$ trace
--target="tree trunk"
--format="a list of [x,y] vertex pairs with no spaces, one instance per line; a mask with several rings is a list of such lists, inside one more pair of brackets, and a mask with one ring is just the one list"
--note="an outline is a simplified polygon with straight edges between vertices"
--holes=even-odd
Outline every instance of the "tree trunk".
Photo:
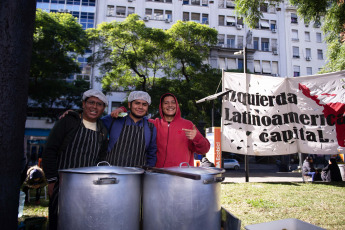
[[28,82],[34,25],[35,20],[36,0],[0,0],[0,107],[0,188],[0,228],[4,230],[10,229],[13,230],[17,229],[18,212],[20,181],[20,175],[24,165],[24,136],[28,90]]

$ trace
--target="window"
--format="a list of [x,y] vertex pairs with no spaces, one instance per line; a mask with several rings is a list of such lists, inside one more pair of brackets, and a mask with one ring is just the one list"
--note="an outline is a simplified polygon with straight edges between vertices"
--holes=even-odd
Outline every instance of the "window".
[[278,62],[276,61],[272,61],[272,75],[277,76],[278,76]]
[[191,19],[192,21],[200,23],[200,13],[192,13],[191,15]]
[[319,60],[323,60],[323,51],[320,49],[318,49],[317,52],[318,58]]
[[226,0],[226,8],[235,8],[235,4],[234,0]]
[[227,35],[227,47],[230,48],[235,48],[235,36],[233,35]]
[[309,59],[311,58],[311,49],[310,48],[306,48],[306,58]]
[[188,5],[189,4],[189,0],[183,0],[183,5]]
[[219,45],[223,45],[224,43],[225,35],[223,34],[219,34],[218,37],[218,43]]
[[316,41],[319,43],[323,42],[322,41],[321,33],[316,33]]
[[243,36],[238,36],[237,41],[237,48],[242,49],[243,47]]
[[191,0],[191,5],[200,5],[200,0]]
[[79,21],[83,28],[84,29],[93,28],[94,26],[94,18],[95,14],[94,13],[86,12],[81,12],[80,16],[80,20]]
[[298,35],[298,30],[292,29],[292,40],[294,41],[298,41],[299,40]]
[[261,75],[261,70],[260,61],[258,60],[254,60],[254,73],[260,73]]
[[183,21],[189,21],[189,12],[183,12]]
[[237,25],[243,25],[244,24],[243,19],[244,18],[238,17],[237,20]]
[[273,20],[269,23],[271,23],[270,26],[271,30],[275,30],[277,27],[276,26],[276,22],[277,21]]
[[146,8],[145,11],[145,17],[148,17],[146,18],[151,19],[152,15],[152,9]]
[[228,58],[227,61],[227,69],[237,69],[236,60],[237,59],[232,58]]
[[238,59],[238,69],[244,69],[244,66],[243,59]]
[[277,44],[277,39],[272,39],[272,49],[273,53],[275,50],[277,53],[278,42]]
[[260,11],[263,12],[267,13],[268,11],[268,4],[266,3],[264,3],[260,5]]
[[157,20],[164,20],[164,17],[163,10],[158,9],[154,9],[154,19]]
[[259,38],[255,37],[254,36],[253,41],[254,49],[257,50],[259,50]]
[[295,13],[291,13],[291,23],[298,23],[298,18],[296,14]]
[[300,76],[300,66],[293,66],[294,71],[294,75],[292,76],[296,77]]
[[107,16],[115,16],[115,9],[114,5],[108,5],[107,8]]
[[202,0],[202,6],[208,6],[208,0]]
[[218,68],[221,69],[225,69],[226,65],[225,67],[225,58],[219,58],[218,61]]
[[117,6],[116,9],[116,15],[118,16],[125,17],[126,9],[126,7],[122,6]]
[[219,0],[218,3],[218,8],[225,8],[224,4],[225,2],[225,0]]
[[269,26],[269,21],[267,20],[262,20],[260,21],[261,29],[269,29],[270,25]]
[[223,15],[219,15],[218,18],[219,23],[218,21],[219,25],[220,26],[224,26],[225,16]]
[[170,10],[166,10],[165,13],[165,19],[169,19],[167,20],[172,21],[172,11]]
[[276,8],[275,5],[271,4],[273,5],[269,5],[268,10],[269,13],[275,13],[276,12]]
[[310,41],[310,32],[305,31],[305,41]]
[[312,67],[308,67],[306,68],[307,74],[308,75],[312,75]]
[[209,24],[208,14],[202,14],[202,24]]
[[300,57],[299,54],[299,47],[293,46],[293,58],[299,58]]
[[134,14],[135,12],[135,8],[133,7],[128,7],[128,9],[127,16],[131,14]]
[[270,61],[262,61],[262,72],[266,74],[271,74],[271,70]]
[[236,24],[235,17],[233,17],[227,16],[226,21],[226,25],[229,26],[235,26]]
[[267,38],[262,38],[261,43],[261,50],[264,51],[269,51],[269,39]]

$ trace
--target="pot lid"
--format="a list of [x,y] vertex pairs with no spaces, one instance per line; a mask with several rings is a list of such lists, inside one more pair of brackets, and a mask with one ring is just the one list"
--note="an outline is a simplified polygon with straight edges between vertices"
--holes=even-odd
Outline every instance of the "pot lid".
[[191,173],[201,175],[210,175],[224,173],[225,171],[225,170],[221,168],[209,167],[192,167],[188,165],[189,166],[181,166],[181,165],[178,167],[171,167],[161,168],[166,170],[180,172]]
[[108,166],[94,166],[90,167],[86,167],[76,168],[65,169],[59,170],[59,172],[66,173],[71,173],[90,174],[143,174],[145,170],[140,168],[132,167],[109,166]]

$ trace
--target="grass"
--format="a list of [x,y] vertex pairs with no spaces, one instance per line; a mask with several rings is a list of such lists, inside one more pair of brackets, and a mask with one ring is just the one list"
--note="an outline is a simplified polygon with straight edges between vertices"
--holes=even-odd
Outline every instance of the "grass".
[[345,196],[344,183],[324,183],[319,183],[234,183],[222,184],[221,203],[224,208],[241,220],[241,229],[244,229],[244,226],[254,224],[289,218],[295,218],[326,229],[331,230],[341,230],[345,229]]
[[[320,182],[310,183],[254,183],[223,183],[221,186],[221,205],[234,215],[241,220],[241,230],[244,226],[254,224],[289,218],[295,218],[329,230],[345,230],[345,183],[324,183]],[[24,206],[24,214],[19,221],[32,217],[48,217],[48,202],[43,198],[40,205],[34,205],[34,200],[30,201],[33,203]]]

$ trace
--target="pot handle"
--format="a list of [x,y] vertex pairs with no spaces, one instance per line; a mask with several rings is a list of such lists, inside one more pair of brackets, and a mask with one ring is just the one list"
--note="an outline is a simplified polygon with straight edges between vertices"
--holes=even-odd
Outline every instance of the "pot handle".
[[190,167],[189,163],[185,162],[181,162],[183,163],[180,163],[179,167],[182,168],[183,164],[186,164],[188,168]]
[[225,180],[225,177],[215,177],[211,179],[207,179],[203,180],[203,183],[206,184],[216,183],[221,182]]
[[98,168],[99,164],[106,163],[104,164],[108,164],[108,166],[111,166],[110,163],[109,163],[106,161],[100,161],[97,165]]
[[114,177],[108,177],[106,178],[98,178],[98,180],[94,180],[93,183],[93,184],[98,185],[116,184],[120,183],[118,182],[120,181],[116,178]]

